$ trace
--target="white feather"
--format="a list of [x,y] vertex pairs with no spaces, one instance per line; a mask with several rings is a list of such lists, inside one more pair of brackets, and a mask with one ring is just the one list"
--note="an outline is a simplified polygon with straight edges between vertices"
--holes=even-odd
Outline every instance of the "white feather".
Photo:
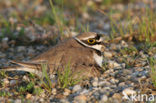
[[98,65],[101,67],[102,67],[103,57],[98,55],[95,53],[94,52],[93,57]]
[[84,38],[82,38],[82,40],[86,40],[90,38],[96,38],[94,37],[96,36],[92,35]]

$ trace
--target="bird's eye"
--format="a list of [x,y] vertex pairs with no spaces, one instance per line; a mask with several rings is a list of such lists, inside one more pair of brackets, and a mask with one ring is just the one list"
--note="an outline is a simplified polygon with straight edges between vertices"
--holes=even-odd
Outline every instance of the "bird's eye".
[[90,44],[94,44],[95,43],[95,39],[88,39],[88,43]]

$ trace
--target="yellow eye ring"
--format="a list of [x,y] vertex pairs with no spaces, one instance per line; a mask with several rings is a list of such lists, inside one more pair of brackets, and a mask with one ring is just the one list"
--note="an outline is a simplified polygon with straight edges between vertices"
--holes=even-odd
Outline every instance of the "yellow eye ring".
[[88,39],[88,43],[93,44],[95,43],[95,39]]

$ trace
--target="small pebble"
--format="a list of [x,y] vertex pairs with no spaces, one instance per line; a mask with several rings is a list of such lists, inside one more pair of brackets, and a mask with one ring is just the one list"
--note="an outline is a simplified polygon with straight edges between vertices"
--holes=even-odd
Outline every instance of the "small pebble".
[[5,85],[9,84],[9,81],[6,77],[5,79],[4,77],[3,82]]
[[5,58],[6,56],[7,55],[1,52],[0,53],[0,58]]
[[71,103],[66,99],[64,98],[60,100],[60,103]]
[[111,57],[113,56],[111,52],[104,52],[104,57],[112,58]]
[[132,90],[134,89],[127,88],[123,90],[122,93],[125,94],[129,95],[136,94],[136,91]]
[[118,93],[114,93],[114,95],[112,97],[116,99],[121,100],[122,99],[121,94]]
[[125,82],[121,82],[121,84],[120,82],[118,86],[122,87],[125,86]]
[[121,44],[123,47],[128,47],[128,44],[123,40],[122,39]]
[[116,44],[111,43],[110,48],[110,49],[115,50],[117,49]]
[[17,48],[17,52],[24,52],[26,49],[26,47],[24,46],[18,46]]
[[23,81],[24,80],[29,82],[30,80],[25,74],[23,77]]
[[11,80],[10,82],[10,86],[12,86],[16,84],[17,82],[17,80]]
[[14,100],[14,103],[22,103],[22,100],[21,99],[18,99]]
[[44,99],[42,98],[39,99],[40,102],[44,102]]
[[70,90],[65,88],[64,93],[62,93],[66,96],[67,96],[72,92]]
[[32,95],[33,94],[27,94],[26,97],[26,99],[30,99]]
[[119,80],[113,78],[109,81],[114,84],[119,82]]
[[81,86],[79,85],[75,85],[73,88],[73,92],[76,92],[81,90]]
[[104,102],[108,101],[108,96],[106,95],[102,95],[101,98],[101,102],[100,100],[101,103]]
[[57,89],[55,88],[52,89],[52,93],[54,96],[57,92]]
[[98,86],[98,81],[93,81],[92,84],[94,87]]
[[87,98],[85,95],[79,95],[75,97],[74,100],[76,103],[86,103],[87,101],[86,102]]
[[90,91],[86,89],[82,89],[84,90],[79,94],[88,94],[89,92]]
[[109,61],[108,64],[109,67],[112,68],[117,68],[121,67],[121,65],[114,61]]

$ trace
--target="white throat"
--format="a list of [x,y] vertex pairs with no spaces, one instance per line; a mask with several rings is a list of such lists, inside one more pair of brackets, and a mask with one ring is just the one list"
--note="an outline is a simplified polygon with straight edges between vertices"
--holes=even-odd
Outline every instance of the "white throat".
[[97,64],[101,67],[102,67],[103,57],[102,55],[100,56],[95,53],[93,53],[93,57]]
[[84,43],[80,40],[78,38],[74,37],[74,39],[83,45],[87,47],[95,49],[101,51],[102,45],[95,45],[91,46]]

